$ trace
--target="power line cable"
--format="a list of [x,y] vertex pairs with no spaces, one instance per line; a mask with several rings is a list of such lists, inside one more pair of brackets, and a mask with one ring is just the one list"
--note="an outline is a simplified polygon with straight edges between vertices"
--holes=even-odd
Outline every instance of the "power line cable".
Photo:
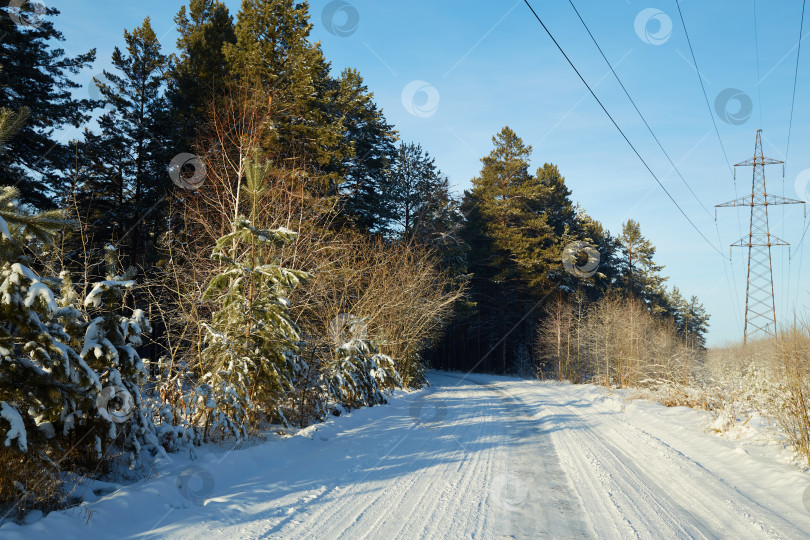
[[[718,129],[714,115],[712,111],[711,107],[701,73],[696,60],[696,56],[688,32],[680,5],[679,0],[675,0],[679,15],[690,52],[698,79],[710,116],[716,134],[725,160],[732,176],[735,198],[738,199],[738,191],[736,181],[736,176],[729,161],[726,150]],[[741,237],[743,236],[739,207],[736,211],[737,216],[739,233]]]
[[689,217],[655,174],[640,154],[632,143],[589,85],[561,46],[554,37],[531,5],[529,0],[524,0],[524,2],[538,21],[580,79],[628,144],[639,159],[661,188],[696,231],[710,246],[714,250],[723,255],[708,239]]
[[[604,60],[608,66],[630,102],[676,173],[693,196],[710,217],[713,217],[711,212],[708,210],[681,173],[680,171],[649,124],[620,78],[586,23],[572,0],[568,1]],[[725,256],[720,254],[722,260],[727,283],[732,282],[728,289],[731,294],[731,284],[734,288],[734,294],[733,298],[738,301],[735,281],[729,279]],[[718,242],[722,243],[717,222],[718,221],[714,220],[718,238]],[[733,308],[739,308],[736,304],[732,303]]]
[[[810,223],[808,223],[804,230],[804,231],[799,243],[796,248],[797,252],[801,246],[807,233],[810,228]],[[794,255],[790,258],[795,257],[795,253]]]
[[753,0],[754,23],[755,63],[756,61],[757,82],[756,86],[757,88],[760,122],[760,129],[763,129],[762,112],[761,87],[759,54],[758,39],[758,21],[756,5],[757,4],[756,0]]
[[[709,114],[719,143],[725,160],[732,176],[735,197],[735,201],[738,197],[738,190],[736,180],[736,176],[729,161],[725,147],[717,125],[715,117],[711,107],[701,73],[696,58],[695,54],[680,5],[679,0],[675,0],[676,5],[693,62],[693,63]],[[738,224],[738,230],[741,237],[743,236],[739,207],[737,207],[736,212]],[[719,228],[715,220],[715,225],[718,231],[719,238]],[[736,281],[734,286],[736,298]],[[731,267],[733,272],[733,264]]]
[[[716,133],[726,162],[730,172],[734,173],[730,163],[721,137],[713,114],[711,108],[703,80],[698,67],[694,51],[688,33],[680,6],[679,0],[676,0],[676,4],[690,51],[698,78],[705,100]],[[736,195],[736,178],[735,181],[735,197]]]
[[788,157],[792,128],[792,124],[794,113],[795,102],[797,83],[801,47],[803,30],[803,24],[805,12],[806,0],[803,0],[798,46],[794,78],[792,100],[789,127],[785,157],[785,162],[788,162]]
[[[792,124],[794,115],[798,73],[800,58],[801,46],[803,39],[803,23],[805,14],[806,0],[803,0],[800,22],[799,38],[797,45],[797,54],[794,75],[791,108],[789,120],[789,127],[784,161],[787,163],[789,154],[791,136],[792,132]],[[788,291],[787,296],[790,297],[791,279],[790,281],[791,264],[793,257],[789,255],[788,260]],[[802,258],[800,257],[799,275],[797,279],[797,286],[794,301],[794,309],[798,297],[801,275],[800,273]],[[783,174],[783,191],[782,195],[785,196],[785,183]],[[804,233],[797,249],[800,247],[806,233],[806,228]]]
[[579,12],[572,0],[568,0],[570,4],[603,58],[627,97],[652,136],[667,159],[684,184],[693,196],[711,218],[712,214],[706,207],[683,176],[660,141],[643,115],[620,78],[615,71],[613,66],[608,59]]
[[[794,303],[794,307],[797,302],[800,289],[801,277],[801,270],[803,259],[803,252],[801,252],[799,260],[799,266],[797,274],[797,284],[795,294]],[[807,227],[804,228],[804,233],[798,247],[796,248],[800,247],[805,235],[807,232]],[[805,216],[805,222],[807,219],[806,214]],[[810,224],[807,225],[810,226]]]

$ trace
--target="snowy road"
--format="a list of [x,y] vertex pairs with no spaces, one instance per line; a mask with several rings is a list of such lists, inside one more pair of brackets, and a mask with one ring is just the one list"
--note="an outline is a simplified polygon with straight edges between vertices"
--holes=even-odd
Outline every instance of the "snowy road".
[[431,373],[432,389],[411,394],[399,393],[389,405],[365,409],[304,430],[299,435],[232,452],[205,450],[191,463],[186,456],[173,455],[154,478],[93,498],[81,508],[52,514],[29,526],[7,525],[0,529],[0,537],[17,538],[308,538],[802,538],[810,536],[810,512],[801,501],[810,477],[778,458],[773,447],[747,446],[706,433],[700,413],[638,401],[626,402],[600,388],[519,380],[492,376]]

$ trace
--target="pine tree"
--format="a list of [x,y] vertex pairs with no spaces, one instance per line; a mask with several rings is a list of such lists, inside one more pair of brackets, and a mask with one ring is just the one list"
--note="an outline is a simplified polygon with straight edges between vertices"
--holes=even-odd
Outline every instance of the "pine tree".
[[[556,241],[542,206],[542,201],[547,189],[528,172],[531,149],[510,128],[505,127],[493,138],[494,148],[490,154],[482,159],[483,166],[480,176],[473,180],[473,188],[466,194],[462,207],[466,217],[465,238],[470,247],[469,270],[473,275],[471,282],[471,295],[477,307],[471,330],[478,334],[477,345],[481,356],[488,352],[487,358],[492,357],[490,368],[495,365],[499,371],[509,371],[513,358],[521,347],[531,347],[534,320],[523,317],[531,309],[532,297],[538,298],[550,287],[548,256]],[[508,332],[512,333],[509,340],[501,340]]]
[[182,5],[175,19],[180,36],[177,41],[178,54],[171,68],[168,95],[177,131],[176,148],[191,149],[196,135],[201,128],[207,112],[206,106],[218,93],[222,86],[229,81],[229,69],[223,49],[226,44],[235,44],[234,22],[225,5],[217,0],[191,0],[188,7]]
[[236,44],[226,44],[224,49],[230,71],[240,84],[247,85],[264,94],[272,109],[272,122],[267,125],[262,149],[278,163],[289,164],[290,168],[306,169],[316,183],[315,188],[322,193],[333,191],[341,183],[345,160],[353,154],[344,137],[344,119],[335,103],[340,85],[329,76],[329,67],[318,44],[313,44],[308,40],[312,25],[308,22],[308,4],[287,0],[243,0],[235,28]]
[[620,280],[621,287],[628,293],[642,299],[655,315],[666,310],[666,294],[663,286],[667,278],[659,274],[664,267],[655,263],[654,258],[656,250],[652,243],[642,235],[639,224],[630,218],[623,226],[622,234],[617,238],[622,248],[622,272]]
[[696,296],[692,295],[688,300],[683,296],[677,286],[673,286],[673,290],[666,295],[667,314],[671,317],[677,331],[682,338],[684,345],[691,348],[704,349],[706,341],[705,336],[708,330],[710,317],[706,312],[704,307]]
[[528,172],[531,150],[510,128],[505,127],[492,139],[495,147],[489,155],[482,159],[483,165],[480,177],[473,180],[472,196],[480,202],[481,214],[485,222],[484,229],[498,251],[493,260],[494,265],[500,269],[497,276],[501,280],[519,279],[527,283],[529,289],[539,296],[550,289],[549,274],[550,265],[557,265],[560,252],[555,247],[559,242],[548,219],[546,200],[549,195],[549,188]]
[[7,143],[9,151],[0,157],[0,183],[19,187],[21,202],[43,209],[54,208],[65,192],[66,178],[72,162],[72,153],[68,145],[58,140],[57,133],[68,126],[78,127],[89,119],[89,112],[93,105],[90,100],[73,98],[71,91],[81,86],[68,78],[95,61],[95,50],[72,57],[66,55],[64,50],[55,46],[65,39],[50,19],[60,12],[48,6],[38,18],[38,24],[27,26],[15,23],[10,14],[34,17],[32,2],[25,2],[20,8],[10,7],[6,1],[0,8],[0,34],[4,43],[0,50],[0,107],[13,110],[27,108],[30,112],[28,121],[20,127],[19,133]]
[[692,295],[686,305],[683,317],[684,321],[684,331],[686,338],[687,345],[696,348],[704,349],[706,345],[706,333],[708,332],[710,315],[706,311],[704,307],[696,296]]
[[672,291],[667,294],[667,301],[668,309],[666,314],[671,318],[679,334],[685,336],[687,328],[687,303],[677,286],[673,286]]

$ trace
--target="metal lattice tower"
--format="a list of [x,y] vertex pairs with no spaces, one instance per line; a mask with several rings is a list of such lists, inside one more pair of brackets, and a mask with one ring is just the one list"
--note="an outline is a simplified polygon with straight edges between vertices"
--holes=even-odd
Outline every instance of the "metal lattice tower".
[[785,162],[762,156],[761,130],[757,130],[754,157],[734,166],[753,166],[752,194],[715,206],[725,207],[750,206],[751,210],[749,235],[730,245],[734,247],[748,247],[748,257],[744,341],[759,335],[776,335],[777,328],[776,321],[771,252],[771,246],[784,246],[789,244],[769,232],[768,205],[804,204],[804,201],[767,194],[765,175],[765,165],[781,164]]

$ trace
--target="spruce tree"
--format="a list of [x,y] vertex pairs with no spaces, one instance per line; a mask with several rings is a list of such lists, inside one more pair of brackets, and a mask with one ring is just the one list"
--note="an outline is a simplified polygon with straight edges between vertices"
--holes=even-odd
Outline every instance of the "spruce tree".
[[358,72],[352,69],[345,69],[338,80],[339,90],[335,105],[335,113],[344,117],[345,130],[344,135],[346,145],[351,147],[351,155],[346,159],[342,174],[344,178],[341,184],[341,191],[345,197],[344,211],[348,214],[356,226],[362,230],[373,232],[385,232],[394,216],[394,205],[388,193],[389,171],[395,158],[394,144],[396,133],[373,100],[373,93],[369,92]]
[[546,162],[542,167],[538,168],[535,174],[535,178],[545,189],[540,192],[540,204],[546,217],[546,221],[557,237],[561,237],[568,233],[579,233],[576,208],[571,199],[571,192],[565,183],[565,179],[561,174],[557,166]]
[[[62,313],[50,285],[58,281],[41,277],[31,269],[28,253],[42,243],[52,241],[57,231],[70,224],[57,209],[30,216],[18,210],[20,193],[15,187],[0,187],[0,421],[0,438],[7,447],[14,442],[22,452],[42,445],[58,431],[65,435],[82,416],[81,402],[85,395],[102,388],[98,376],[69,345],[71,339],[60,319],[75,319],[71,313]],[[28,115],[26,109],[14,113],[8,109],[0,109],[0,140],[4,148]]]
[[542,167],[538,168],[535,175],[536,182],[542,187],[538,194],[538,207],[545,217],[546,222],[552,232],[552,236],[537,252],[536,258],[546,269],[548,283],[556,283],[562,288],[576,289],[595,286],[594,280],[571,275],[565,271],[562,262],[563,252],[571,242],[587,241],[592,242],[585,234],[582,224],[578,219],[576,206],[571,199],[571,192],[556,165],[546,162]]
[[[95,61],[95,49],[76,56],[68,56],[57,44],[65,39],[50,19],[60,14],[58,10],[47,6],[41,15],[32,15],[32,2],[25,2],[18,8],[9,6],[5,1],[0,9],[0,33],[3,45],[0,49],[0,107],[13,110],[27,108],[30,112],[28,121],[20,127],[19,133],[7,143],[8,152],[0,156],[0,182],[4,185],[13,185],[19,188],[21,202],[42,209],[54,208],[64,195],[73,159],[73,153],[68,145],[58,140],[57,134],[62,128],[78,127],[88,120],[93,104],[91,100],[73,98],[71,91],[81,86],[69,78]],[[18,20],[35,17],[37,24],[27,25],[16,23],[11,14]]]
[[26,254],[26,238],[35,238],[39,241],[51,240],[56,231],[67,224],[58,210],[32,216],[21,213],[18,209],[19,192],[13,187],[4,187],[0,193],[0,294],[0,401],[2,408],[0,415],[7,425],[0,422],[0,437],[7,447],[13,439],[21,451],[29,450],[29,443],[38,446],[54,433],[68,434],[83,416],[82,402],[85,396],[101,389],[99,376],[70,346],[71,338],[59,318],[72,318],[70,313],[62,313],[49,284],[56,281],[42,278],[29,268]]
[[586,280],[576,279],[573,283],[573,288],[581,288],[586,295],[588,300],[595,301],[602,297],[608,290],[617,285],[620,274],[620,249],[617,239],[597,220],[588,215],[582,208],[577,211],[577,219],[583,240],[594,245],[600,256],[600,261],[597,273],[590,279]]
[[126,50],[115,47],[112,57],[113,71],[104,71],[106,81],[97,81],[101,95],[112,108],[99,119],[100,134],[87,133],[83,149],[88,172],[76,196],[80,215],[91,224],[91,246],[96,249],[95,255],[100,255],[102,247],[108,243],[121,243],[128,265],[143,266],[150,255],[151,238],[160,232],[161,202],[172,185],[166,170],[173,155],[167,136],[169,118],[163,92],[168,59],[162,52],[148,16],[140,27],[124,32]]
[[401,143],[396,153],[389,176],[387,188],[380,196],[390,200],[392,208],[392,218],[388,228],[393,233],[408,239],[417,238],[425,241],[441,233],[450,218],[448,214],[453,212],[448,180],[435,165],[435,160],[417,143]]
[[102,432],[106,434],[106,444],[99,436],[99,443],[103,446],[113,442],[129,453],[130,467],[134,466],[141,451],[145,449],[153,453],[162,451],[152,419],[152,411],[147,405],[141,391],[147,381],[147,371],[136,348],[143,345],[144,339],[152,330],[145,312],[137,308],[125,308],[136,284],[134,280],[134,270],[121,274],[117,271],[118,259],[115,247],[107,246],[106,251],[107,278],[95,283],[81,304],[87,314],[80,356],[101,375],[101,380],[104,387],[95,400],[98,421],[104,428]]

